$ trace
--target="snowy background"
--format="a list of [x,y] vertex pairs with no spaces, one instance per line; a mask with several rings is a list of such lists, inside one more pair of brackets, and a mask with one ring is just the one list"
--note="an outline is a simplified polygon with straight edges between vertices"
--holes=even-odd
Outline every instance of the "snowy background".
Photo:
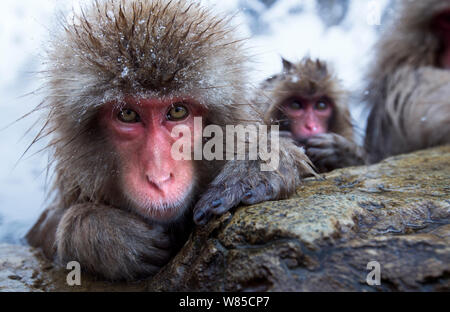
[[[37,153],[44,142],[37,143],[22,159],[21,157],[36,134],[37,128],[27,131],[37,121],[37,116],[28,117],[16,123],[13,122],[30,111],[40,102],[42,96],[38,91],[40,82],[35,73],[41,69],[41,54],[55,24],[55,14],[59,11],[67,12],[82,0],[3,0],[0,15],[0,109],[3,114],[0,122],[0,242],[18,243],[45,207],[46,173],[47,153]],[[379,33],[379,20],[382,26],[389,7],[390,0],[202,0],[207,5],[219,12],[237,13],[236,20],[242,33],[250,38],[249,46],[255,56],[255,68],[254,81],[255,85],[269,76],[281,70],[280,55],[292,61],[297,61],[306,55],[322,58],[330,62],[343,82],[344,86],[354,93],[353,102],[357,101],[357,92],[361,92],[364,71],[372,58],[372,47]],[[364,127],[364,120],[358,109],[352,107],[352,113],[360,132]]]

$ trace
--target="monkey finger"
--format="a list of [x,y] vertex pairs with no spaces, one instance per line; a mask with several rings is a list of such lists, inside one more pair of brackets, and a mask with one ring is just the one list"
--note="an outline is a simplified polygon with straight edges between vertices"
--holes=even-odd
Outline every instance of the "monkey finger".
[[168,239],[156,240],[158,239],[152,239],[152,242],[155,247],[162,250],[170,250],[172,246],[171,241]]
[[325,157],[321,158],[316,161],[317,166],[322,167],[327,167],[338,168],[339,161],[339,157],[335,156],[337,155],[331,155],[333,156]]
[[322,159],[324,158],[333,156],[335,153],[336,152],[332,149],[328,149],[312,148],[307,148],[306,152],[309,157],[314,161],[314,159]]
[[219,200],[214,201],[212,204],[213,209],[211,209],[211,212],[215,215],[221,215],[228,211],[230,208],[225,205],[224,201],[219,199]]
[[315,140],[313,141],[308,141],[305,147],[306,149],[306,150],[310,148],[317,148],[324,149],[329,148],[332,146],[332,142],[328,141],[320,140]]
[[211,214],[210,214],[206,212],[201,209],[196,209],[198,210],[194,211],[194,222],[198,225],[205,225],[211,218]]
[[273,190],[271,186],[267,184],[263,183],[261,183],[261,184],[245,193],[243,199],[240,201],[244,204],[248,205],[252,205],[273,199]]
[[[210,210],[213,206],[215,208],[222,204],[221,201],[215,200],[210,200],[209,196],[205,196],[208,194],[205,194],[197,203],[194,208],[194,222],[199,225],[203,225],[205,224],[211,219],[212,215]],[[207,204],[211,202],[211,207]]]
[[212,200],[206,193],[202,198],[196,205],[194,209],[194,222],[199,225],[203,225],[207,223],[211,219],[213,215],[219,215],[225,213],[229,209],[222,199],[218,199]]
[[167,259],[170,258],[170,251],[163,251],[153,246],[148,246],[148,248],[144,251],[146,252],[141,252],[140,255],[139,259],[146,263],[156,266],[160,267],[166,264],[167,263]]
[[294,139],[294,138],[291,131],[280,131],[279,134],[280,138]]
[[171,252],[167,251],[165,252],[155,248],[149,248],[146,252],[139,255],[139,259],[144,265],[153,270],[153,272],[158,271],[161,267],[165,265],[170,258],[171,256]]
[[205,193],[200,200],[196,205],[194,209],[194,219],[195,223],[201,225],[206,224],[213,215],[221,215],[239,204],[242,198],[244,193],[244,189],[241,184],[237,184],[224,190],[217,187],[212,188]]
[[163,265],[158,266],[158,265],[149,264],[144,261],[145,262],[141,263],[141,272],[147,272],[143,274],[148,275],[152,275],[158,272],[163,266]]
[[140,233],[137,231],[133,233],[135,237],[140,237],[145,240],[147,240],[152,243],[150,244],[153,246],[158,249],[166,250],[171,249],[172,243],[171,245],[170,236],[166,229],[160,225],[156,224],[152,224],[150,225],[146,225],[149,230],[144,233]]
[[316,147],[326,147],[332,145],[332,140],[331,140],[327,137],[315,137],[308,139],[308,140],[306,144],[309,148],[309,146]]
[[245,192],[242,185],[238,184],[233,187],[229,188],[227,191],[220,194],[220,198],[212,202],[211,207],[211,213],[215,215],[221,215],[228,211],[232,208],[238,205],[243,197]]

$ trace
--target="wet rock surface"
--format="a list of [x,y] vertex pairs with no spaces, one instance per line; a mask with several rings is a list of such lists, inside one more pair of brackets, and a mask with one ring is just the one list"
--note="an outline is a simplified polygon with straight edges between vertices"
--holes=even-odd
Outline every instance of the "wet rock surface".
[[[23,246],[0,245],[0,291],[141,291],[396,291],[450,291],[450,147],[442,147],[391,158],[377,165],[337,170],[325,176],[325,180],[308,179],[297,191],[296,195],[287,200],[240,208],[196,229],[180,253],[160,272],[151,280],[129,284],[101,282],[82,274],[82,286],[68,287],[66,281],[67,271],[57,268],[42,259],[36,251]],[[381,286],[369,286],[365,280],[370,271],[366,266],[373,261],[378,261],[381,271]]]
[[31,292],[54,291],[137,291],[145,289],[145,284],[141,283],[111,283],[97,280],[93,277],[82,273],[81,282],[81,286],[69,286],[67,283],[67,274],[71,271],[59,268],[44,259],[38,251],[26,246],[4,244],[0,244],[0,292]]
[[[291,199],[277,202],[269,202],[249,207],[242,207],[202,228],[198,228],[189,242],[177,257],[149,283],[149,290],[267,291],[403,291],[414,290],[427,291],[450,290],[450,146],[394,157],[374,166],[342,169],[328,174],[325,181],[307,180]],[[369,271],[366,265],[372,261],[378,261],[381,271],[381,286],[370,286],[365,282]]]

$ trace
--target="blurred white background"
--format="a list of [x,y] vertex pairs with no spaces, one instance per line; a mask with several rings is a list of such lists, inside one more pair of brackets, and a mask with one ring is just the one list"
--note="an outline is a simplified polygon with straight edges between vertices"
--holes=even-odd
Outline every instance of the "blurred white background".
[[[42,69],[41,59],[45,45],[55,26],[55,16],[58,11],[68,12],[83,0],[3,0],[0,15],[0,109],[3,114],[0,122],[0,242],[18,243],[23,236],[45,207],[46,171],[47,153],[37,153],[46,143],[40,141],[21,159],[22,155],[38,131],[38,127],[34,127],[30,132],[26,132],[38,119],[39,115],[33,115],[17,122],[12,123],[31,110],[41,101],[42,97],[39,87],[41,83],[36,73]],[[355,95],[352,99],[352,113],[360,132],[364,127],[364,121],[355,105],[363,87],[363,79],[365,71],[372,58],[372,47],[378,35],[380,26],[375,22],[387,12],[390,0],[207,0],[202,0],[207,5],[219,12],[236,13],[236,20],[242,33],[250,38],[248,44],[255,58],[255,69],[254,80],[255,86],[269,76],[281,70],[280,56],[296,62],[306,55],[325,59],[331,63],[345,86]]]

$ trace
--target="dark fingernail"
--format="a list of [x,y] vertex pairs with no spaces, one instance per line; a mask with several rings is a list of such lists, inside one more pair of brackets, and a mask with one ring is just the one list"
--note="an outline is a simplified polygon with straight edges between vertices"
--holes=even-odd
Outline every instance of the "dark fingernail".
[[222,206],[222,200],[215,200],[217,201],[213,201],[212,204],[213,208],[216,208],[220,206],[221,204]]
[[198,223],[203,219],[204,219],[205,215],[206,214],[202,211],[200,210],[196,212],[194,216],[194,220]]

